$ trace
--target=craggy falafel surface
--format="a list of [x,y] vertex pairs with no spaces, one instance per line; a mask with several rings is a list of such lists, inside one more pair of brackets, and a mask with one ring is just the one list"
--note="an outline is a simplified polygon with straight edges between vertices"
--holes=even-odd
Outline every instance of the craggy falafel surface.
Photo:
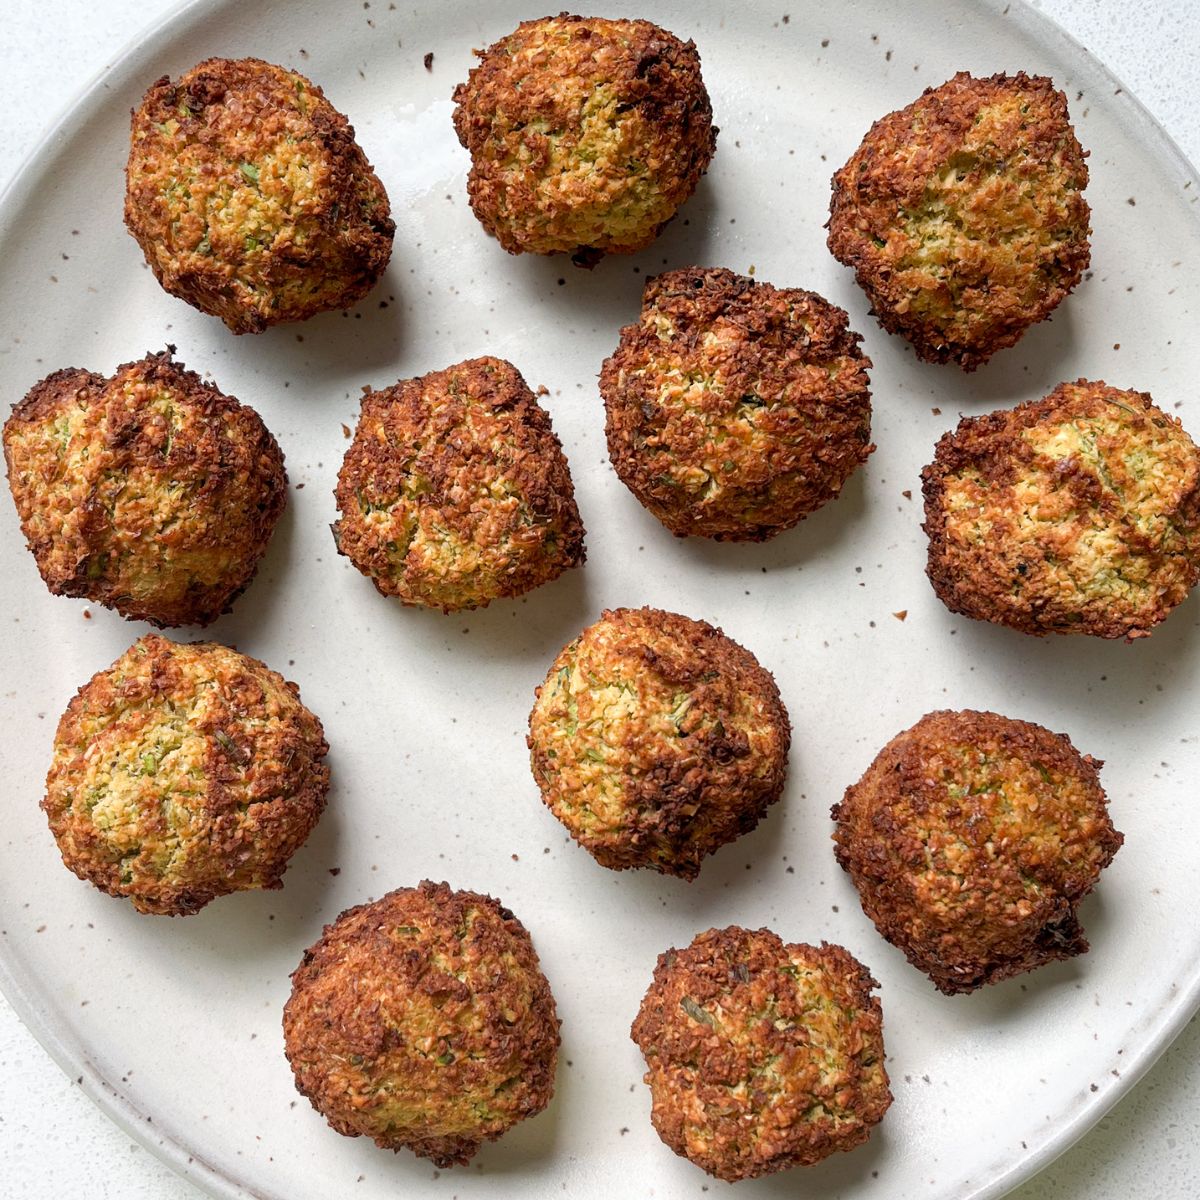
[[324,808],[329,780],[322,724],[300,701],[298,688],[255,659],[214,643],[177,644],[153,634],[142,637],[108,669],[97,673],[72,700],[58,725],[43,807],[67,868],[111,895],[128,897],[139,912],[174,916],[194,913],[213,899],[239,890],[277,888],[290,856],[304,843]]
[[353,129],[314,83],[298,73],[252,58],[233,60],[214,58],[202,62],[173,82],[165,75],[151,86],[132,118],[132,141],[126,172],[125,222],[163,288],[206,313],[220,317],[234,333],[261,332],[267,326],[353,305],[374,286],[389,262],[394,229],[386,192],[355,140]]
[[572,836],[602,864],[613,869],[645,867],[691,880],[698,874],[703,858],[754,827],[782,793],[790,744],[790,723],[772,675],[750,653],[712,625],[676,614],[644,608],[607,611],[559,654],[537,694],[530,721],[531,768],[546,804]]
[[455,91],[454,129],[473,160],[467,186],[471,206],[482,225],[511,253],[571,253],[581,265],[592,265],[605,253],[631,253],[648,245],[694,191],[715,152],[716,134],[696,48],[648,21],[587,18],[565,14],[522,23],[514,32],[479,54],[481,61]]
[[686,949],[662,953],[630,1034],[646,1058],[654,1128],[669,1147],[715,1177],[732,1182],[818,1162],[836,1151],[851,1149],[865,1142],[892,1102],[884,1060],[881,1006],[871,989],[877,985],[864,966],[840,946],[787,944],[767,928],[753,931],[733,926],[700,933]]
[[173,361],[169,350],[120,367],[110,380],[78,368],[58,371],[36,385],[6,420],[3,437],[9,482],[25,536],[45,583],[53,594],[87,598],[159,627],[210,623],[225,611],[251,581],[285,504],[287,481],[280,448],[257,414]]
[[1089,180],[1085,157],[1069,119],[1066,98],[1048,78],[1016,74],[977,78],[962,71],[908,106],[877,121],[857,151],[834,176],[828,244],[836,259],[853,268],[883,328],[908,338],[920,358],[933,362],[953,361],[970,372],[999,350],[1013,345],[1031,325],[1045,319],[1080,280],[1090,261],[1090,210],[1082,194]]
[[677,536],[696,534],[724,540],[763,540],[791,527],[838,494],[847,478],[871,454],[868,361],[858,348],[861,337],[849,330],[846,313],[812,292],[777,288],[722,269],[684,268],[647,281],[639,323],[622,328],[617,350],[604,364],[599,385],[605,400],[609,454],[617,473],[639,500]]
[[970,710],[932,712],[885,745],[862,778],[832,810],[836,858],[855,883],[865,912],[877,929],[945,994],[965,993],[1089,950],[1075,911],[1124,841],[1110,819],[1098,772],[1102,762],[1079,754],[1068,738],[1034,724]]
[[283,1016],[285,1050],[299,1089],[339,1134],[371,1137],[382,1149],[408,1149],[442,1167],[465,1163],[487,1142],[546,1107],[553,1093],[560,1034],[555,1004],[528,932],[512,913],[490,897],[426,881],[343,912],[302,957]]
[[1200,578],[1200,452],[1177,420],[1155,407],[1149,395],[1082,380],[1059,385],[1047,398],[963,421],[939,441],[934,461],[924,469],[925,530],[929,537],[928,574],[936,593],[952,611],[1033,634],[1079,633],[1108,638],[1144,638],[1184,599]]
[[485,356],[364,395],[358,427],[339,474],[336,495],[341,518],[333,528],[338,549],[387,596],[448,612],[483,606],[496,599],[521,595],[584,562],[583,532],[567,462],[549,419],[516,368],[505,360]]

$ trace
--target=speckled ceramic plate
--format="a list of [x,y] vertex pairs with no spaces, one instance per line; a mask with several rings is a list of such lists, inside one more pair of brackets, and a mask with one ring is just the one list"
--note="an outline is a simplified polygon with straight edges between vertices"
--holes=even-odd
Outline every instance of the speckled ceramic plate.
[[[651,251],[582,273],[564,261],[508,257],[480,231],[463,198],[467,159],[451,131],[449,95],[479,47],[539,11],[527,5],[296,0],[288,4],[191,4],[147,37],[90,90],[43,145],[0,207],[0,372],[8,401],[61,365],[106,370],[164,344],[261,412],[284,446],[295,491],[256,584],[212,633],[290,674],[327,725],[335,785],[325,817],[275,893],[227,897],[187,920],[147,919],[64,871],[37,805],[56,718],[75,689],[143,631],[107,611],[45,594],[6,499],[0,515],[5,811],[0,853],[0,974],[6,992],[46,1047],[116,1121],[214,1195],[271,1197],[692,1196],[724,1190],[658,1142],[628,1027],[659,951],[715,923],[769,924],[787,939],[845,943],[880,979],[895,1105],[868,1146],[811,1169],[741,1187],[741,1196],[994,1198],[1047,1162],[1103,1114],[1183,1025],[1200,995],[1200,908],[1194,902],[1200,605],[1189,601],[1151,639],[1132,645],[1027,637],[950,617],[924,578],[917,472],[956,417],[1035,397],[1080,374],[1150,391],[1198,434],[1200,247],[1194,172],[1108,73],[1030,8],[1000,3],[609,3],[608,12],[648,16],[698,43],[722,134],[712,173]],[[342,908],[427,876],[498,894],[529,925],[559,1001],[565,1043],[553,1106],[450,1174],[333,1134],[294,1091],[281,1046],[280,1012],[299,953]],[[1103,758],[1114,818],[1128,841],[1083,912],[1091,954],[965,998],[943,998],[872,930],[830,851],[828,808],[893,733],[939,705],[992,708],[1068,732],[1080,748]],[[848,309],[872,359],[877,452],[836,504],[765,547],[675,541],[641,510],[607,467],[596,375],[650,272],[687,264],[721,265],[819,291]],[[1055,316],[974,376],[922,364],[870,320],[863,298],[823,246],[829,177],[876,117],[962,69],[1047,72],[1068,92],[1081,139],[1091,152],[1095,271]],[[351,118],[390,192],[398,224],[394,260],[380,288],[354,311],[241,339],[160,291],[120,222],[127,114],[151,80],[208,56],[251,54],[292,65],[313,77]],[[557,649],[605,606],[646,602],[719,622],[777,674],[797,732],[788,791],[756,832],[712,858],[695,884],[603,870],[571,843],[537,799],[522,740],[533,690]],[[546,397],[570,458],[589,535],[589,565],[523,600],[456,617],[404,610],[384,600],[333,550],[331,489],[360,391],[487,351],[511,358]]]

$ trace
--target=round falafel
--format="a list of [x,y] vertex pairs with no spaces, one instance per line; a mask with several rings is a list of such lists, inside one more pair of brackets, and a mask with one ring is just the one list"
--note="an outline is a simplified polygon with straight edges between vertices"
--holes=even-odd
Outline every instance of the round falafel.
[[25,537],[51,593],[90,599],[155,626],[206,625],[225,612],[251,581],[285,504],[287,480],[280,448],[257,414],[173,361],[169,350],[120,367],[110,380],[79,368],[58,371],[36,385],[10,415],[2,431],[9,481]]
[[1113,827],[1098,774],[1101,762],[1078,752],[1066,736],[991,712],[931,712],[886,745],[862,777],[832,809],[836,858],[856,884],[864,911],[879,931],[945,994],[965,993],[1089,950],[1075,911],[1124,841]]
[[517,1123],[542,1111],[552,1098],[560,1038],[555,1003],[529,934],[519,920],[493,898],[426,881],[343,912],[302,957],[283,1016],[285,1050],[299,1089],[337,1133],[368,1137],[385,1150],[406,1148],[442,1167],[466,1163],[486,1140],[494,1140]]
[[907,338],[921,360],[953,363],[972,371],[999,350],[1014,345],[1030,326],[1046,318],[1078,283],[1090,262],[1090,211],[1082,193],[1089,179],[1085,158],[1070,121],[1065,97],[1048,78],[1016,74],[977,78],[963,71],[908,106],[877,121],[849,161],[834,176],[827,246],[839,261],[852,267],[882,327]]
[[531,767],[545,803],[571,834],[601,865],[614,869],[644,867],[692,880],[707,855],[753,828],[782,793],[790,744],[790,723],[773,678],[750,653],[709,623],[650,608],[609,610],[560,652],[537,694],[530,720]]
[[733,927],[700,933],[686,949],[662,953],[630,1034],[646,1058],[654,1127],[666,1145],[715,1177],[734,1182],[818,1162],[835,1152],[849,1150],[865,1142],[892,1102],[884,1060],[881,1006],[871,989],[877,986],[867,969],[841,946],[785,944],[774,932]]
[[398,597],[403,603],[454,611],[484,606],[496,599],[521,595],[585,561],[584,536],[567,463],[548,416],[512,363],[484,356],[364,396],[357,430],[339,473],[336,494],[340,520],[332,527],[337,547],[385,595]]
[[630,254],[650,244],[695,189],[714,153],[717,134],[696,48],[648,21],[587,18],[565,14],[521,23],[515,31],[478,54],[481,61],[454,92],[456,133],[473,160],[468,180],[469,203],[482,225],[509,253],[572,254],[579,265],[592,266],[605,253]]
[[951,611],[1032,634],[1065,633],[1132,639],[1147,636],[1200,580],[1200,451],[1176,420],[1153,405],[1150,395],[1080,379],[1060,385],[1044,399],[963,421],[939,441],[933,462],[922,471],[929,550],[927,572],[936,593]]
[[330,775],[324,759],[328,749],[320,722],[300,701],[298,688],[255,659],[214,643],[177,644],[152,633],[140,639],[108,669],[97,673],[73,698],[58,725],[43,807],[67,868],[110,895],[128,897],[139,912],[174,916],[192,914],[217,897],[241,890],[277,888],[291,855],[304,843],[324,808]]
[[849,330],[847,314],[812,292],[774,287],[723,269],[685,268],[650,279],[645,286],[640,323],[622,328],[617,351],[605,362],[599,381],[606,408],[609,455],[619,476],[646,508],[677,536],[700,535],[722,540],[765,540],[789,528],[838,495],[847,478],[871,454],[868,360],[857,347],[861,337]]
[[394,231],[387,194],[363,153],[346,118],[328,103],[321,89],[299,73],[252,58],[233,60],[215,58],[199,63],[174,83],[165,76],[153,83],[132,118],[132,141],[126,172],[125,222],[162,287],[201,311],[218,317],[235,333],[259,332],[276,323],[303,320],[324,310],[349,308],[374,286],[389,262]]

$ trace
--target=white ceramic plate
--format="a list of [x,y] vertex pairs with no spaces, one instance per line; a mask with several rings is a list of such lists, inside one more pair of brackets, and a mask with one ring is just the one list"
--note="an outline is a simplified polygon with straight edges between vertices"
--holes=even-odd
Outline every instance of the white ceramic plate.
[[[880,979],[895,1104],[868,1146],[815,1168],[740,1187],[741,1196],[993,1198],[1036,1171],[1101,1116],[1180,1029],[1200,999],[1200,910],[1194,903],[1200,605],[1188,601],[1153,638],[1133,645],[1032,638],[950,617],[924,579],[918,471],[956,417],[1035,397],[1080,374],[1150,391],[1198,434],[1200,251],[1194,172],[1111,76],[1032,9],[998,2],[818,5],[612,2],[606,13],[648,16],[698,43],[722,135],[712,172],[652,250],[581,273],[564,261],[508,257],[480,231],[465,202],[466,157],[451,131],[449,95],[480,47],[541,10],[527,5],[296,0],[288,5],[224,1],[189,5],[123,57],[46,141],[0,206],[0,308],[7,315],[0,370],[9,402],[51,370],[71,364],[105,371],[171,341],[184,361],[259,410],[282,443],[295,489],[258,581],[211,633],[287,672],[326,723],[335,783],[327,814],[275,893],[227,897],[185,921],[141,917],[65,872],[37,805],[55,722],[73,691],[144,631],[101,608],[46,595],[7,501],[0,505],[5,817],[0,853],[0,984],[45,1046],[117,1122],[217,1197],[698,1195],[721,1186],[663,1148],[650,1126],[640,1059],[626,1032],[659,951],[715,923],[769,924],[787,939],[842,942]],[[439,1181],[428,1163],[334,1135],[296,1094],[281,1048],[280,1013],[299,954],[342,908],[427,876],[499,895],[530,928],[559,1002],[565,1042],[553,1106]],[[1092,953],[969,997],[943,998],[872,930],[830,851],[828,809],[893,733],[936,706],[989,707],[1068,732],[1081,749],[1109,760],[1103,776],[1127,843],[1082,911]],[[596,375],[651,272],[687,264],[724,265],[782,285],[812,287],[848,309],[873,361],[876,453],[837,503],[766,547],[675,541],[641,510],[607,467]],[[1053,318],[974,376],[923,364],[877,328],[852,280],[823,247],[829,177],[877,117],[961,69],[1047,72],[1068,92],[1080,137],[1091,152],[1095,272]],[[252,54],[310,74],[349,117],[390,192],[398,227],[394,260],[380,288],[356,310],[240,340],[159,290],[120,221],[128,113],[150,81],[212,55]],[[524,729],[533,689],[558,648],[604,607],[646,603],[712,619],[776,672],[797,732],[787,795],[756,832],[712,858],[695,884],[603,870],[570,842],[539,801],[525,762]],[[507,356],[540,385],[570,459],[588,532],[589,565],[521,601],[455,617],[405,610],[382,599],[332,548],[332,487],[362,384],[381,386],[485,351]]]

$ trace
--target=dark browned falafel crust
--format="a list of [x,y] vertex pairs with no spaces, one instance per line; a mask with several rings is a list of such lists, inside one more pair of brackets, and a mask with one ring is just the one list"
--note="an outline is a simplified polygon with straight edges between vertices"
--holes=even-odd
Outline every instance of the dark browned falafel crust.
[[860,335],[849,331],[847,314],[810,291],[775,288],[724,269],[684,268],[647,280],[639,323],[622,328],[617,350],[604,364],[599,385],[605,400],[609,454],[618,475],[647,509],[677,536],[700,535],[722,540],[765,540],[792,526],[839,494],[846,479],[871,454],[868,360],[859,349]]
[[610,610],[559,653],[536,697],[530,720],[531,767],[545,803],[571,834],[602,865],[616,870],[643,866],[691,881],[707,855],[754,828],[783,791],[791,734],[790,723],[773,678],[748,651],[709,623],[650,608]]
[[1068,738],[1034,724],[970,710],[932,712],[886,745],[864,775],[832,810],[836,859],[856,883],[864,911],[879,931],[945,994],[965,993],[1089,950],[1075,911],[1124,841],[1112,826],[1098,772],[1102,762],[1079,754]]
[[58,371],[36,385],[5,421],[3,439],[9,481],[25,537],[51,593],[86,598],[157,626],[206,625],[228,610],[252,579],[285,504],[287,480],[281,450],[257,413],[172,361],[170,350],[119,367],[111,380],[78,368]]
[[518,1122],[543,1110],[552,1098],[560,1037],[554,1000],[529,935],[518,919],[493,898],[426,881],[343,912],[302,957],[283,1016],[285,1050],[299,1089],[339,1134],[368,1137],[384,1149],[408,1149],[442,1167],[466,1163],[485,1141],[494,1140]]
[[298,688],[255,659],[214,643],[178,644],[152,634],[140,639],[108,669],[97,673],[73,698],[58,725],[43,807],[67,868],[110,895],[128,897],[139,912],[172,916],[192,914],[217,897],[246,889],[277,889],[289,859],[306,839],[323,811],[329,780],[322,723],[300,701]]
[[937,595],[952,611],[1033,634],[1068,633],[1131,639],[1147,636],[1200,581],[1200,451],[1175,419],[1153,405],[1150,395],[1080,380],[1060,385],[1047,398],[963,421],[939,441],[934,461],[922,471],[929,550],[927,572]]
[[811,1164],[864,1143],[892,1102],[885,1065],[880,1002],[870,991],[878,985],[863,965],[840,946],[785,944],[772,931],[731,927],[699,934],[687,949],[662,953],[630,1034],[646,1057],[654,1126],[666,1145],[715,1177],[732,1182]]
[[374,286],[389,262],[394,231],[386,192],[355,140],[353,128],[308,78],[254,58],[231,60],[214,58],[200,63],[173,83],[165,76],[155,82],[132,115],[132,140],[126,175],[125,222],[163,288],[202,311],[220,317],[234,333],[257,332],[280,322],[303,320],[319,312],[352,306]]
[[364,396],[357,430],[339,473],[336,495],[341,518],[333,530],[338,549],[386,595],[397,596],[403,603],[455,611],[522,594],[584,562],[584,535],[568,465],[548,416],[512,363],[484,356]]
[[571,253],[578,265],[593,266],[604,253],[631,253],[651,243],[695,189],[714,154],[717,134],[696,48],[648,21],[589,18],[565,14],[521,23],[514,32],[478,54],[482,61],[454,91],[456,133],[473,158],[467,193],[477,218],[508,252]]
[[1077,284],[1090,261],[1090,211],[1082,193],[1089,179],[1085,158],[1069,120],[1066,98],[1048,78],[1002,74],[977,79],[962,71],[908,106],[877,121],[853,156],[834,176],[828,243],[834,256],[853,269],[882,327],[909,340],[919,357],[929,362],[954,362],[971,372],[999,350],[1014,344],[1030,326],[1046,318]]

